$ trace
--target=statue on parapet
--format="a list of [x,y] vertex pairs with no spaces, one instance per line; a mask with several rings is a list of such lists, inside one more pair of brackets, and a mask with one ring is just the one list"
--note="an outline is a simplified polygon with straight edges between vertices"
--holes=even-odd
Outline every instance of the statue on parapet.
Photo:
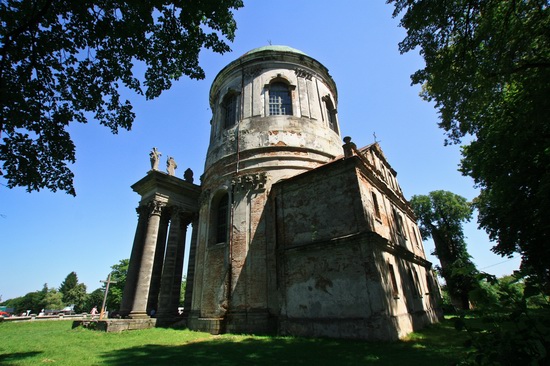
[[160,162],[160,157],[162,154],[162,153],[158,151],[156,147],[155,148],[154,146],[149,155],[150,156],[151,168],[153,170],[158,170],[159,160]]
[[175,176],[175,170],[177,169],[177,165],[173,157],[169,157],[167,160],[167,171],[170,176]]
[[194,179],[193,176],[193,172],[189,167],[184,173],[184,179],[186,182],[193,183]]

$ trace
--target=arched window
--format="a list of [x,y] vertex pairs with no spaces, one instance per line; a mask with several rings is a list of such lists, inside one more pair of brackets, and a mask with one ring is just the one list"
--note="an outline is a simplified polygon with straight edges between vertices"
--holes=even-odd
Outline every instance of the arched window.
[[229,195],[225,192],[219,199],[215,205],[212,211],[213,217],[213,230],[212,234],[215,239],[213,244],[219,243],[223,243],[227,241],[227,236],[229,224]]
[[275,82],[269,85],[269,115],[292,115],[291,94],[288,85],[282,82]]
[[225,129],[229,128],[235,125],[237,118],[237,110],[238,94],[234,93],[229,93],[231,94],[226,95],[222,103],[221,108],[222,106],[222,111],[223,125]]
[[337,112],[332,102],[328,96],[324,98],[325,104],[326,113],[327,117],[327,121],[330,129],[331,129],[338,134],[338,130],[336,114]]

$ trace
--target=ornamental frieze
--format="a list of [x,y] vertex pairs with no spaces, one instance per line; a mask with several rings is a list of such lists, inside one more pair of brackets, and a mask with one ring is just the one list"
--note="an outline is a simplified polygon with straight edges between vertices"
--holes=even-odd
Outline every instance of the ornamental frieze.
[[267,181],[267,175],[264,171],[259,173],[249,174],[243,175],[233,178],[232,182],[232,186],[234,187],[236,191],[248,191],[259,190],[264,189]]
[[299,77],[304,78],[307,80],[312,80],[313,74],[303,69],[297,68],[296,67],[295,72],[296,76]]

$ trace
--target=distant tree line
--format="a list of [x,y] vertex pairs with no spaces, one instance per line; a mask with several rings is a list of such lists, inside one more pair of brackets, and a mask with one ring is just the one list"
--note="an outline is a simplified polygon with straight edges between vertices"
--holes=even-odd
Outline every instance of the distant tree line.
[[[46,283],[41,290],[27,293],[23,296],[3,301],[0,304],[9,308],[13,308],[15,314],[20,314],[28,310],[37,315],[42,309],[58,311],[68,306],[74,306],[73,309],[76,313],[88,312],[95,306],[100,307],[103,302],[105,291],[105,285],[98,288],[87,294],[87,286],[83,283],[79,283],[77,273],[73,271],[69,273],[58,288],[49,287]],[[111,267],[111,280],[117,282],[110,284],[109,291],[106,303],[106,308],[112,310],[119,309],[122,298],[123,289],[125,284],[129,260],[123,259]]]

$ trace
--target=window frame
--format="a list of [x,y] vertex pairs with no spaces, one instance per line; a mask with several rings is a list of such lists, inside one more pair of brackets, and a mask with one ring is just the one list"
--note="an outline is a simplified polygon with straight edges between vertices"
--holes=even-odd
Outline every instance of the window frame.
[[[294,110],[293,105],[292,94],[292,90],[291,86],[285,80],[277,79],[268,84],[268,116],[292,116]],[[278,98],[278,100],[274,100],[273,96]],[[275,112],[280,112],[282,111],[285,113],[272,113]],[[279,90],[276,89],[280,86]]]
[[229,239],[230,219],[230,211],[231,205],[229,192],[225,191],[222,191],[211,200],[210,219],[210,235],[209,242],[210,246],[221,245],[227,243]]
[[222,100],[221,105],[221,124],[224,130],[232,127],[236,125],[238,120],[239,102],[239,94],[233,91],[229,91]]
[[371,195],[373,203],[374,209],[375,219],[376,219],[381,222],[382,220],[381,212],[380,207],[378,200],[377,193],[373,191],[371,191]]
[[334,132],[338,134],[339,134],[338,122],[337,117],[337,111],[330,97],[328,95],[323,98],[328,127]]
[[398,285],[394,265],[388,262],[388,269],[390,276],[390,280],[392,287],[392,292],[394,299],[399,299],[399,289]]

